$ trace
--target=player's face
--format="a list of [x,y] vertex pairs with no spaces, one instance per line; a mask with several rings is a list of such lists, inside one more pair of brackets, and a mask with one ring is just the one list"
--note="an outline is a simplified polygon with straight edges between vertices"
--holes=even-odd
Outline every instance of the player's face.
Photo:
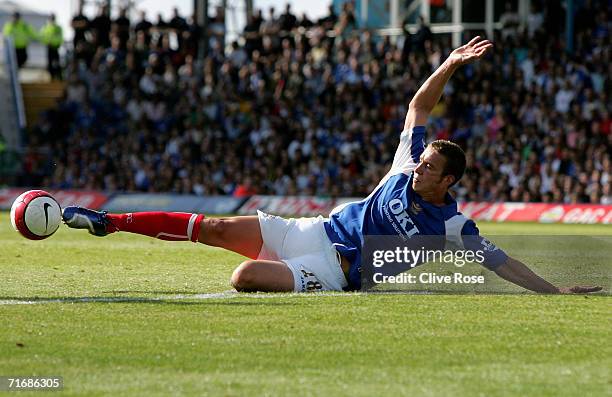
[[447,180],[448,176],[443,178],[443,172],[446,160],[445,157],[430,147],[427,147],[420,157],[420,161],[414,171],[414,176],[412,184],[413,190],[422,195],[423,193],[428,194],[442,192],[442,193],[446,191],[449,183]]

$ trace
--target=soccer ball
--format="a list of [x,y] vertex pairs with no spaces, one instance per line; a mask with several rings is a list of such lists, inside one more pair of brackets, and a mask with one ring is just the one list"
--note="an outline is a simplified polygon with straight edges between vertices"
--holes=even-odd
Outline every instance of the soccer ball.
[[23,236],[32,240],[41,240],[47,238],[58,230],[61,220],[61,208],[57,201],[47,192],[42,190],[31,190],[23,193],[15,200],[11,208],[10,216],[13,227]]

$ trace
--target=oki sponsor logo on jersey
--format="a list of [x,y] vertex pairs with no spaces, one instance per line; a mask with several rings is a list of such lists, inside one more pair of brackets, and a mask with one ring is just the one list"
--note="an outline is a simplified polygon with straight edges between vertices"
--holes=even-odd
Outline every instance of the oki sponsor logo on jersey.
[[418,228],[416,226],[413,222],[400,199],[394,199],[389,202],[388,207],[389,210],[393,216],[394,219],[403,231],[406,237],[410,237],[419,232]]

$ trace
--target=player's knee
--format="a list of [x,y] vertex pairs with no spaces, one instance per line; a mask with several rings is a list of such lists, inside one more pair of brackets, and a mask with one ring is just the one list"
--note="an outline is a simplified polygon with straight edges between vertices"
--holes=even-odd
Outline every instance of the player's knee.
[[247,292],[256,290],[256,267],[254,261],[245,261],[236,268],[233,273],[230,281],[232,286],[238,291]]

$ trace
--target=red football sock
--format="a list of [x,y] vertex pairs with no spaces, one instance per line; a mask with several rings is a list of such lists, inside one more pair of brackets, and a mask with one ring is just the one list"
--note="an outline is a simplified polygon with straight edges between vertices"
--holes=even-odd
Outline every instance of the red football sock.
[[107,214],[106,217],[110,221],[107,230],[110,233],[118,231],[122,231],[146,235],[164,240],[177,241],[188,241],[197,242],[200,230],[202,220],[205,215],[199,214],[172,212],[134,212],[136,213],[116,214]]

